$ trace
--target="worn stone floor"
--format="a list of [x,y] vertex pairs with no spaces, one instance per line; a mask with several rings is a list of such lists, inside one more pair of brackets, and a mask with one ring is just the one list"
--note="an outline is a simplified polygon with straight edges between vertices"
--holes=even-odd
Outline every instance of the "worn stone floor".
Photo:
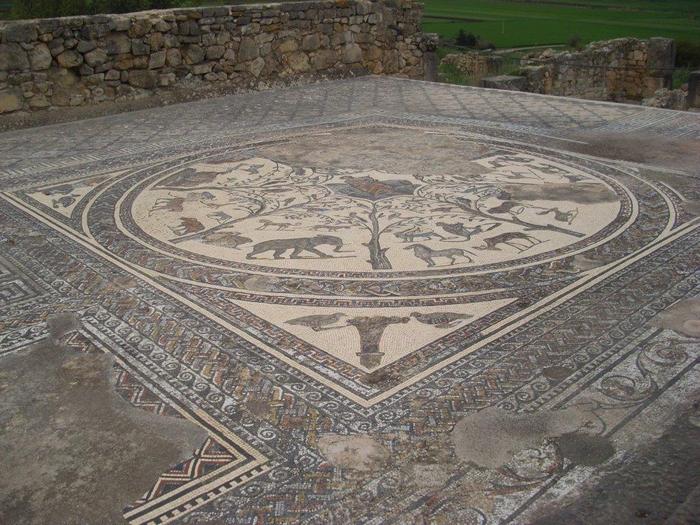
[[366,77],[220,98],[0,134],[0,523],[43,524],[131,523],[296,524],[697,523],[700,518],[700,270],[700,114],[377,77]]

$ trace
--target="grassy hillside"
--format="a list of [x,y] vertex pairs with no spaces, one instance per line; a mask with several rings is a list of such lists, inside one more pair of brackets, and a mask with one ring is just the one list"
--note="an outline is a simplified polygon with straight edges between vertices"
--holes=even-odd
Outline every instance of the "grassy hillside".
[[460,29],[476,34],[500,48],[558,44],[567,43],[574,35],[578,35],[583,43],[626,36],[647,37],[662,36],[700,44],[700,0],[482,0],[423,0],[426,7],[424,26],[426,31],[435,32],[446,38],[454,39]]

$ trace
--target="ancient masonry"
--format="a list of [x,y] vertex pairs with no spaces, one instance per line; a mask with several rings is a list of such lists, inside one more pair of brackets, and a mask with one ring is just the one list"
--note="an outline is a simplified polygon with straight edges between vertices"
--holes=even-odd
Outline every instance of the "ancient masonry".
[[0,23],[0,114],[134,99],[175,90],[194,93],[216,86],[230,88],[257,88],[300,80],[366,73],[391,74],[415,78],[424,77],[424,53],[436,45],[431,37],[420,33],[421,6],[410,0],[391,2],[372,0],[336,0],[330,1],[182,9],[115,15],[88,16]]
[[489,75],[497,74],[503,66],[504,61],[503,56],[489,51],[485,52],[479,51],[470,51],[462,53],[452,53],[445,56],[441,61],[441,65],[449,65],[453,66],[459,71],[467,76],[479,79]]
[[[607,41],[593,42],[581,51],[570,51],[556,52],[552,49],[530,53],[514,63],[508,62],[507,57],[499,53],[474,51],[447,55],[440,63],[451,65],[483,87],[524,91],[542,94],[577,97],[595,100],[641,100],[654,95],[659,89],[671,87],[675,60],[675,44],[673,40],[664,38],[653,38],[646,40],[631,38],[621,38]],[[498,73],[508,69],[515,69],[515,73],[503,75]]]
[[672,39],[662,38],[653,38],[646,40],[631,38],[621,38],[612,40],[592,43],[581,51],[556,53],[550,50],[538,56],[527,58],[521,72],[526,79],[528,91],[537,93],[579,97],[595,99],[640,99],[651,96],[659,89],[671,87],[671,79],[675,62],[675,44]]

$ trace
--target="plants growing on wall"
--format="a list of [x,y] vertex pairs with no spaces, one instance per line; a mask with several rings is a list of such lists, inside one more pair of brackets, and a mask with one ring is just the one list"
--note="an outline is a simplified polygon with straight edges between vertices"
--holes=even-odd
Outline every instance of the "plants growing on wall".
[[66,16],[103,13],[120,13],[151,9],[157,9],[173,7],[183,3],[176,0],[15,0],[12,4],[11,14],[13,18],[36,18]]

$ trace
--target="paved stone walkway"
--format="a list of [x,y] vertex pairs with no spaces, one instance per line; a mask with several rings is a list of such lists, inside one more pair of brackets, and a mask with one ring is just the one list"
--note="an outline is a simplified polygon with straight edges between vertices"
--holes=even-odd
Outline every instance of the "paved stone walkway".
[[[0,521],[10,523],[512,523],[566,523],[675,522],[697,515],[698,476],[677,474],[678,464],[697,464],[700,291],[700,114],[375,77],[227,97],[0,134],[0,448],[5,469],[0,486]],[[594,512],[594,498],[632,476],[640,488],[621,492]],[[644,507],[644,490],[654,494],[654,508]]]

